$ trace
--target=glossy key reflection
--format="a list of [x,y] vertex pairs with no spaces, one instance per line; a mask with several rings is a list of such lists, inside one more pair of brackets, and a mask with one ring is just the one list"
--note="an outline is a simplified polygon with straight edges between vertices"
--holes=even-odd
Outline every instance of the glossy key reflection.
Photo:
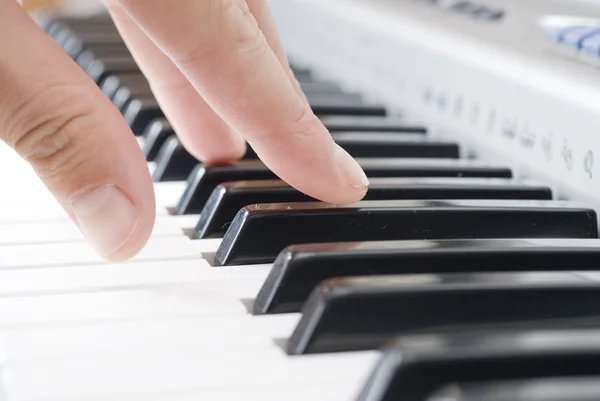
[[184,147],[178,138],[173,135],[167,139],[156,156],[155,160],[156,166],[152,176],[153,181],[158,182],[180,181],[185,179],[189,170],[190,170],[199,163],[197,159],[192,156]]
[[473,383],[462,382],[446,386],[429,398],[428,401],[546,401],[597,401],[600,393],[600,375],[590,376],[560,377],[556,378],[511,380],[481,381]]
[[568,320],[593,319],[600,321],[600,283],[569,273],[528,273],[501,273],[380,276],[330,279],[319,285],[308,299],[302,310],[302,319],[288,341],[286,351],[291,355],[376,349],[394,335],[416,331],[435,331],[450,325],[455,328],[470,325],[514,325],[539,327],[545,324],[554,324],[561,328]]
[[399,337],[384,348],[382,357],[355,401],[421,401],[442,387],[459,382],[470,382],[535,379],[545,379],[593,376],[597,375],[600,364],[600,333],[599,329],[540,330],[484,331],[467,330],[462,333],[437,333]]
[[305,243],[422,239],[483,238],[599,238],[595,210],[570,203],[554,201],[484,200],[416,200],[412,201],[367,201],[341,206],[322,203],[288,203],[255,205],[247,206],[239,212],[226,233],[216,253],[216,262],[221,265],[230,265],[273,262],[279,252],[289,245]]
[[[370,180],[369,189],[363,200],[438,199],[519,199],[552,200],[552,189],[544,185],[507,179],[432,178],[375,178]],[[194,232],[196,238],[215,238],[223,236],[239,210],[247,205],[267,203],[312,202],[318,201],[279,180],[257,180],[249,181],[226,182],[217,186],[208,199],[200,214],[200,219]]]
[[257,314],[267,314],[299,312],[314,288],[327,279],[357,276],[386,276],[420,274],[549,271],[596,271],[600,265],[600,239],[486,239],[468,240],[452,239],[447,240],[359,242],[293,245],[283,250],[278,256],[255,300],[253,312]]
[[[357,160],[369,178],[435,177],[444,178],[456,177],[473,178],[514,178],[511,168],[464,160],[436,159],[369,158],[365,159],[357,158]],[[188,214],[196,214],[201,212],[210,196],[217,186],[226,182],[256,180],[273,180],[278,178],[265,164],[258,160],[244,160],[239,162],[222,166],[207,167],[202,165],[195,165],[188,178],[188,184],[184,193],[178,203],[176,213],[181,215]]]

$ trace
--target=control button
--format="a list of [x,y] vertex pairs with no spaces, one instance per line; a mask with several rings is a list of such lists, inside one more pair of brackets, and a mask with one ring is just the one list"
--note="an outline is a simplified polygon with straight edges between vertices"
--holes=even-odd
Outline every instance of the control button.
[[568,45],[580,50],[583,41],[592,36],[600,32],[600,28],[596,26],[592,27],[581,27],[578,29],[574,29],[564,33],[562,36],[561,42]]
[[600,32],[598,32],[586,38],[582,41],[581,46],[582,51],[591,55],[596,56],[600,56]]

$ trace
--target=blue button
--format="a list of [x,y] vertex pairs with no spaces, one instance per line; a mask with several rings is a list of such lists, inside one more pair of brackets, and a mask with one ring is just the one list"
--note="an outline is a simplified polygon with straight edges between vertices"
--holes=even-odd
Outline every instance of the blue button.
[[600,32],[595,33],[595,34],[588,37],[582,41],[581,49],[585,52],[590,54],[594,56],[600,56]]
[[564,42],[566,36],[568,35],[572,36],[573,35],[577,35],[581,32],[590,28],[587,26],[570,26],[564,27],[554,29],[550,32],[556,42]]
[[582,27],[584,28],[572,30],[563,34],[562,37],[562,42],[573,47],[577,49],[581,48],[583,42],[587,39],[597,34],[600,30],[598,27]]

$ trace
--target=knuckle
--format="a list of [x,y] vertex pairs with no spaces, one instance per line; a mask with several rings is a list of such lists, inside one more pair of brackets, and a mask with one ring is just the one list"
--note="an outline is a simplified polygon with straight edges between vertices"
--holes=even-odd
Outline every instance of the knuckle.
[[24,158],[36,171],[43,179],[50,179],[68,171],[76,171],[78,166],[85,162],[85,156],[81,150],[83,146],[80,139],[82,134],[89,128],[94,113],[88,102],[82,100],[82,93],[77,93],[78,89],[68,85],[59,85],[49,88],[38,96],[23,103],[20,108],[22,117],[15,130],[15,134],[10,139],[10,144],[20,156]]

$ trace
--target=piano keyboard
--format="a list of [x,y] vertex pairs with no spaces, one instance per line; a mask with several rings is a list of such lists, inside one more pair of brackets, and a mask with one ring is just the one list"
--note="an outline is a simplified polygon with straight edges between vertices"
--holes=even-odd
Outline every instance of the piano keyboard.
[[241,161],[226,166],[204,167],[184,149],[110,20],[102,14],[82,17],[50,16],[39,20],[41,27],[82,67],[121,111],[145,152],[157,196],[157,220],[151,239],[142,252],[130,261],[109,264],[97,256],[32,171],[12,150],[1,148],[0,159],[5,172],[0,207],[0,400],[18,401],[231,401],[235,400],[414,401],[597,401],[600,354],[600,247],[597,208],[574,199],[560,199],[552,184],[522,174],[510,164],[470,157],[461,141],[437,135],[428,121],[344,86],[342,81],[324,80],[313,67],[293,61],[293,69],[314,109],[338,143],[357,158],[372,182],[364,201],[351,205],[331,205],[316,201],[283,183],[249,150]]

